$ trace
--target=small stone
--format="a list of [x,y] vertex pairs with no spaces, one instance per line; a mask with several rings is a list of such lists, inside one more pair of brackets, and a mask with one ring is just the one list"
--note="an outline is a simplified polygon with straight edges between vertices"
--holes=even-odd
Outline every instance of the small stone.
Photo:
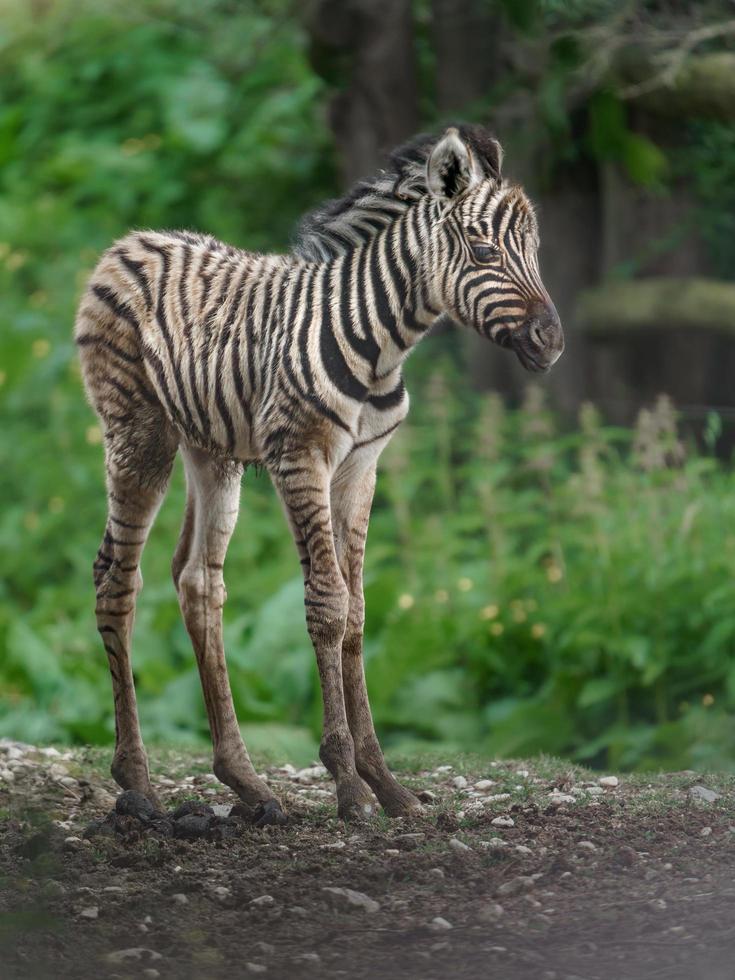
[[363,893],[348,888],[338,887],[323,887],[322,891],[326,892],[345,902],[349,905],[359,908],[369,913],[373,913],[378,911],[380,907],[379,903]]
[[614,776],[603,776],[598,779],[598,782],[601,787],[608,788],[615,788],[619,785],[619,781],[618,777]]
[[520,854],[524,856],[529,856],[533,854],[532,849],[524,845],[515,845],[515,851]]
[[161,954],[148,948],[142,947],[133,947],[119,950],[110,953],[105,957],[108,963],[121,964],[129,962],[153,961],[162,960]]
[[596,851],[597,849],[596,845],[590,841],[586,840],[578,842],[577,847],[584,850],[591,851]]
[[297,954],[292,958],[296,961],[311,963],[321,963],[321,958],[318,953],[312,952],[305,952],[303,953]]
[[474,788],[479,791],[485,791],[489,789],[495,785],[495,781],[491,779],[484,779],[479,781],[474,784]]
[[307,915],[307,909],[301,906],[292,906],[289,910],[292,914],[296,915],[301,916]]
[[224,901],[230,897],[231,893],[231,889],[225,886],[220,885],[213,888],[211,893],[220,901]]
[[416,795],[420,802],[431,804],[435,802],[437,797],[435,793],[428,789],[424,789],[416,793]]
[[494,922],[504,915],[504,909],[499,903],[489,903],[482,906],[478,912],[478,917],[481,921],[490,922]]
[[453,778],[452,781],[453,786],[458,789],[464,789],[467,787],[468,783],[467,779],[464,776],[460,775]]
[[11,783],[15,781],[15,776],[13,772],[9,769],[0,770],[0,779],[7,783]]
[[174,903],[182,906],[188,904],[188,897],[183,893],[176,893],[172,895],[172,899]]
[[549,794],[550,803],[555,806],[576,802],[575,797],[572,795],[555,791]]
[[502,827],[511,827],[515,826],[515,822],[512,817],[502,816],[498,816],[491,821],[493,826]]
[[448,843],[450,847],[454,850],[459,853],[465,853],[471,851],[471,848],[465,843],[455,838],[451,838]]
[[714,802],[720,798],[720,794],[701,785],[695,785],[689,789],[689,794],[692,798],[701,800],[708,803]]
[[123,894],[125,889],[121,886],[105,886],[103,889],[103,893],[112,894],[110,895]]
[[594,797],[602,795],[605,792],[601,786],[592,786],[584,788],[583,792],[585,792],[589,795]]
[[508,896],[513,895],[533,887],[535,883],[535,876],[518,876],[505,882],[498,887],[497,891],[498,895]]
[[700,836],[705,837],[709,837],[712,833],[712,828],[708,826],[705,826],[700,832]]
[[518,769],[520,770],[516,770],[516,775],[522,778],[528,778],[529,774],[529,771],[524,769]]
[[430,869],[429,873],[435,877],[440,878],[445,878],[445,874],[443,869],[438,867]]
[[[268,894],[263,895],[255,898],[250,901],[250,905],[263,908],[275,905],[275,900],[273,896]],[[229,889],[227,889],[228,893],[229,895]],[[215,889],[216,892],[219,889]]]
[[391,857],[396,857],[400,856],[401,852],[399,849],[394,849],[390,848],[385,850],[385,855]]
[[433,931],[438,932],[447,931],[453,929],[453,925],[449,921],[442,917],[435,917],[430,921],[429,928]]
[[665,900],[658,898],[660,899],[654,899],[648,902],[649,907],[656,910],[664,910],[667,908],[667,904]]
[[321,845],[321,849],[340,850],[346,847],[346,844],[344,840],[338,840],[333,842]]
[[267,972],[267,966],[253,962],[245,962],[245,968],[247,972],[255,974],[261,974]]
[[229,818],[233,807],[233,804],[212,804],[212,810],[214,815],[220,818]]
[[78,914],[80,918],[81,917],[90,920],[96,920],[99,915],[99,911],[98,907],[94,906],[90,906],[82,909]]
[[65,849],[70,850],[74,850],[81,846],[83,842],[82,839],[76,836],[69,836],[64,839],[64,845]]

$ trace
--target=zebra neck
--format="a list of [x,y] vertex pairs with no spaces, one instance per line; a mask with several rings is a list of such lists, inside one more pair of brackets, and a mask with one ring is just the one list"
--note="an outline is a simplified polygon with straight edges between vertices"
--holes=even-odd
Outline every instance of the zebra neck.
[[332,332],[352,374],[367,386],[397,369],[413,347],[425,334],[440,312],[433,302],[423,269],[421,253],[422,239],[419,209],[415,207],[408,210],[395,221],[352,250],[331,261],[327,280],[332,300],[329,304],[329,319]]

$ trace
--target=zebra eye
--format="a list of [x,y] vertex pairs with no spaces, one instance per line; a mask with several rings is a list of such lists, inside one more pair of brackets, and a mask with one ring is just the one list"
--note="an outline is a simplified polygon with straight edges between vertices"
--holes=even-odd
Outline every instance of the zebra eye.
[[472,243],[471,247],[473,255],[476,261],[481,264],[486,264],[492,261],[497,256],[497,248],[493,245],[485,243]]

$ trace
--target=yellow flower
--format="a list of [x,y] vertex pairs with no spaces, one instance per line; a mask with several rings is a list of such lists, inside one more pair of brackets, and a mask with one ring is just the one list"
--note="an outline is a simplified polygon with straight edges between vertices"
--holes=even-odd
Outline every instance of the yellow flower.
[[50,351],[51,347],[50,342],[44,338],[40,338],[33,341],[32,350],[33,356],[39,359],[46,357]]
[[457,586],[460,591],[467,592],[473,587],[473,583],[471,579],[467,577],[463,577],[458,580]]
[[491,604],[484,607],[480,612],[480,617],[485,620],[490,620],[494,619],[498,616],[499,612],[499,608],[496,604]]
[[548,581],[552,583],[558,583],[563,577],[562,569],[557,565],[551,563],[548,567],[546,572]]
[[410,594],[405,593],[399,596],[398,604],[401,609],[407,610],[413,607],[415,602],[414,597]]
[[19,269],[26,263],[28,257],[26,253],[20,252],[13,252],[8,257],[6,263],[7,267],[12,271]]
[[91,445],[99,445],[102,441],[102,433],[100,427],[97,425],[92,425],[86,429],[86,441]]
[[435,593],[434,597],[436,602],[442,604],[447,602],[449,598],[449,594],[447,590],[443,589],[438,589]]
[[710,707],[714,704],[715,698],[711,693],[706,693],[702,698],[702,703],[704,707]]
[[540,639],[546,634],[547,628],[545,624],[541,623],[534,623],[531,628],[531,635],[536,639]]
[[527,614],[525,610],[520,606],[516,606],[513,610],[513,618],[515,622],[520,623],[524,622],[527,618]]
[[504,626],[498,622],[493,622],[490,627],[490,633],[494,636],[500,636],[504,631]]

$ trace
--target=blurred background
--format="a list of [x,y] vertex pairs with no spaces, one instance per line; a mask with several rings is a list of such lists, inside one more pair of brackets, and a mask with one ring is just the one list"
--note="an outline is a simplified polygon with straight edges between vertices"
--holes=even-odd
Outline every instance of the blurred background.
[[[379,165],[382,153],[414,133],[460,119],[490,125],[506,148],[506,174],[523,183],[539,206],[543,278],[565,321],[567,352],[550,376],[532,385],[510,355],[444,323],[407,364],[412,414],[383,457],[366,565],[368,679],[378,728],[386,744],[402,751],[425,745],[506,755],[551,752],[602,768],[735,768],[735,383],[735,8],[725,0],[260,0],[3,0],[0,17],[0,734],[30,741],[109,743],[114,734],[109,672],[94,626],[91,568],[105,519],[101,434],[83,398],[71,336],[75,304],[99,252],[130,227],[185,227],[203,230],[250,250],[285,250],[298,216]],[[321,717],[317,677],[304,621],[299,563],[267,477],[246,474],[240,522],[227,559],[226,641],[237,710],[250,745],[305,762],[315,754]],[[168,571],[183,508],[183,479],[179,468],[145,554],[133,656],[144,731],[150,741],[188,743],[208,736],[194,660]]]

